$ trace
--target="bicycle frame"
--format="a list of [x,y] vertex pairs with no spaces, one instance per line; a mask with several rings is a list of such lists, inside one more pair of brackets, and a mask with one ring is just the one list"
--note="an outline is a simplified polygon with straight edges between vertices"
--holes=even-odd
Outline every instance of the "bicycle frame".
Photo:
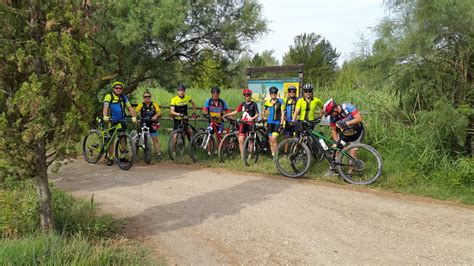
[[[356,160],[351,155],[342,149],[336,146],[334,148],[333,146],[336,142],[330,138],[324,135],[324,133],[311,128],[310,127],[308,122],[304,121],[304,128],[310,138],[311,137],[314,142],[318,145],[320,149],[324,151],[323,154],[327,161],[333,166],[349,166],[347,165],[336,162],[335,158],[337,153],[341,153],[343,156],[347,156],[352,161]],[[324,150],[319,142],[319,138],[325,141],[329,149]],[[309,147],[312,153],[315,151],[311,148],[313,147]],[[300,141],[304,140],[300,136]]]

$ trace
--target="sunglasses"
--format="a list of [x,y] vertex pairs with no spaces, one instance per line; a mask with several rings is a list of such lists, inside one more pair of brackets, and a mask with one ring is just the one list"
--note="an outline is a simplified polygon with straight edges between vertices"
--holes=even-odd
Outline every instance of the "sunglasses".
[[145,98],[151,98],[151,95],[145,95],[147,96],[142,96]]
[[245,94],[244,97],[250,97],[252,95],[250,94]]
[[270,93],[271,95],[274,94],[276,95],[278,93]]
[[312,93],[312,91],[304,91],[304,93]]
[[288,91],[288,93],[296,93],[296,91]]
[[114,87],[114,89],[124,90],[123,89],[122,87]]

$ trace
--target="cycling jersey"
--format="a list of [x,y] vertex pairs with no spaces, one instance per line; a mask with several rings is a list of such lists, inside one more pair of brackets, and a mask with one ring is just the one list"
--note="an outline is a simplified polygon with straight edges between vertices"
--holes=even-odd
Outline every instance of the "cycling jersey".
[[158,104],[154,102],[151,102],[150,105],[146,105],[145,101],[141,103],[139,103],[135,110],[136,110],[137,113],[140,113],[141,117],[146,119],[150,119],[158,113],[160,112],[160,108]]
[[268,117],[267,122],[271,124],[277,124],[279,125],[281,121],[282,109],[283,101],[282,99],[278,99],[273,103],[271,99],[267,101],[266,101],[264,105],[264,111],[269,110],[269,114]]
[[[355,115],[357,115],[359,112],[355,105],[348,103],[343,103],[339,106],[341,106],[341,113],[335,117],[331,115],[330,118],[330,126],[332,127],[336,127],[336,123],[337,121],[345,119],[347,121],[353,120]],[[362,123],[358,123],[358,124],[345,127],[344,129],[341,129],[339,133],[341,138],[343,137],[341,136],[350,137],[354,136],[358,138],[363,130],[363,126]]]
[[203,110],[209,111],[208,112],[211,117],[217,117],[221,118],[223,113],[228,110],[228,108],[227,104],[224,100],[219,98],[216,102],[213,98],[208,98],[210,99],[206,100],[204,105]]
[[292,121],[293,117],[293,115],[298,99],[299,98],[295,97],[293,98],[285,98],[282,105],[282,113],[286,114],[286,121]]
[[236,110],[238,112],[243,112],[242,119],[244,121],[248,120],[249,118],[254,117],[257,113],[258,115],[258,107],[256,103],[252,101],[249,103],[244,102],[240,104]]
[[[170,106],[174,107],[174,111],[181,114],[187,115],[188,104],[192,103],[192,99],[190,96],[186,95],[183,98],[176,96],[171,99]],[[177,116],[173,118],[179,120],[183,118],[178,116]]]
[[131,107],[131,105],[128,99],[125,95],[117,95],[113,93],[108,93],[104,98],[104,105],[108,105],[111,118],[112,121],[116,121],[121,120],[125,118],[125,107]]
[[322,108],[323,106],[323,102],[319,99],[315,97],[313,97],[308,103],[305,98],[301,98],[297,101],[296,106],[300,111],[298,119],[301,120],[312,121],[316,119],[315,115],[316,107],[318,107]]

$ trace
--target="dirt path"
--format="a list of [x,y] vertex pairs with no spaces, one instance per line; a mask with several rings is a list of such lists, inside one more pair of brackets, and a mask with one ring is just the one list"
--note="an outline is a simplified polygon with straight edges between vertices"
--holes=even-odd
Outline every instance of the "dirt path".
[[142,240],[154,246],[157,256],[163,256],[169,264],[384,264],[474,264],[474,208],[398,196],[390,193],[373,192],[369,189],[355,189],[351,186],[330,185],[313,182],[275,178],[258,175],[172,164],[136,165],[129,171],[122,171],[116,167],[108,167],[103,164],[91,165],[79,160],[62,168],[53,178],[59,186],[75,195],[89,197],[94,193],[94,201],[100,202],[102,211],[127,220],[125,230],[128,236]]

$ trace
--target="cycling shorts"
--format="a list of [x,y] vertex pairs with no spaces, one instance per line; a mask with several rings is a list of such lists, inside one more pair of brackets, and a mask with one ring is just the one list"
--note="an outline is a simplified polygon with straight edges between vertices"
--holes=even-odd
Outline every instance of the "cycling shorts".
[[246,122],[248,123],[243,123],[239,125],[239,136],[247,135],[245,134],[250,131],[253,124],[253,122]]
[[339,134],[340,139],[346,142],[358,143],[362,142],[363,138],[364,138],[365,132],[363,125],[361,123],[361,125],[356,132],[356,133],[350,136],[348,136],[344,135],[341,131]]
[[122,126],[123,127],[119,130],[117,131],[120,132],[125,132],[127,126],[126,125],[125,121],[121,120],[111,120],[111,125],[112,127],[120,123]]
[[267,124],[267,134],[269,137],[273,136],[277,137],[279,134],[279,130],[280,124],[268,123]]

